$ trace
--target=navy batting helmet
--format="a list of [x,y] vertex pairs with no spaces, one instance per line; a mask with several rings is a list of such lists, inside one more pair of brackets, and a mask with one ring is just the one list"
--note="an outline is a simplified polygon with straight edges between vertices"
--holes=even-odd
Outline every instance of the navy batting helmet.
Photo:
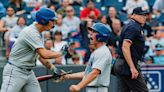
[[96,35],[96,39],[101,42],[106,42],[109,38],[111,31],[105,24],[101,23],[95,23],[95,25],[94,23],[92,27],[88,27],[89,30],[93,30],[97,32],[98,33],[100,34]]
[[50,20],[55,20],[56,19],[55,14],[51,9],[47,8],[41,8],[36,14],[36,20],[39,24],[46,25],[48,24]]

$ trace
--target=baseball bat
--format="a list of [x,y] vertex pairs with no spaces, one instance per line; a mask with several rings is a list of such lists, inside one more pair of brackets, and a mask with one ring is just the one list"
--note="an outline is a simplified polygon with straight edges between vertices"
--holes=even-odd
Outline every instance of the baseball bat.
[[38,78],[36,79],[40,82],[48,80],[54,78],[54,76],[52,75],[45,75],[43,76],[36,77]]
[[63,71],[65,70],[60,70],[64,73],[61,74],[56,76],[52,75],[46,75],[37,77],[37,80],[40,82],[49,80],[55,78],[53,79],[57,79],[61,77],[62,76],[63,76],[67,74],[71,74],[72,72],[72,70],[71,70],[67,72]]

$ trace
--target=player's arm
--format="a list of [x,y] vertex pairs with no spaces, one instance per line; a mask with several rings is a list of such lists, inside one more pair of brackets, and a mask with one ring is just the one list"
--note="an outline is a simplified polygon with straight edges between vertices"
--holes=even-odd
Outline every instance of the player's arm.
[[132,43],[130,40],[125,40],[123,41],[122,50],[123,54],[125,58],[125,60],[129,66],[130,68],[130,70],[132,74],[132,79],[137,79],[138,75],[138,71],[136,69],[132,60],[131,54],[130,47]]
[[36,49],[37,52],[42,58],[47,59],[52,59],[62,56],[62,53],[60,52],[55,52],[48,50],[44,48],[40,48]]
[[45,66],[49,69],[51,70],[51,69],[55,66],[48,61],[48,60],[41,57],[39,57],[39,61]]
[[79,73],[68,74],[64,76],[66,80],[67,79],[82,79],[84,75],[84,72],[77,72]]
[[86,79],[84,79],[79,83],[76,85],[72,85],[70,88],[71,91],[75,91],[74,90],[78,91],[86,86],[88,85],[86,84],[88,84],[96,78],[101,72],[101,71],[95,68],[84,78]]
[[7,30],[7,28],[4,28],[4,21],[0,20],[0,32],[8,31]]

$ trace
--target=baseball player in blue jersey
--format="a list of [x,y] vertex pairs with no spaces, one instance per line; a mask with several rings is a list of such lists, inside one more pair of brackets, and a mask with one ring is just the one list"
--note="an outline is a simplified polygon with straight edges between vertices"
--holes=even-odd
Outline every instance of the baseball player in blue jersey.
[[54,26],[55,20],[55,16],[54,12],[47,8],[41,8],[36,14],[36,22],[22,30],[18,39],[13,46],[8,62],[4,68],[3,73],[3,81],[1,89],[1,92],[25,92],[41,92],[41,90],[40,86],[32,69],[36,66],[36,60],[38,56],[40,56],[39,58],[43,65],[47,66],[46,67],[54,72],[54,74],[57,74],[57,68],[46,60],[47,59],[60,57],[62,54],[62,52],[53,52],[44,48],[44,44],[40,33],[47,30],[48,31]]
[[86,92],[108,92],[108,88],[110,80],[110,73],[111,69],[112,57],[109,49],[106,45],[105,43],[109,37],[110,31],[104,24],[100,23],[96,23],[91,27],[89,27],[90,41],[91,44],[94,44],[96,49],[94,51],[91,55],[87,66],[84,72],[75,73],[73,74],[69,74],[65,76],[64,75],[65,79],[81,79],[83,80],[76,85],[72,85],[70,86],[70,90],[71,92],[75,92],[79,91],[86,86]]

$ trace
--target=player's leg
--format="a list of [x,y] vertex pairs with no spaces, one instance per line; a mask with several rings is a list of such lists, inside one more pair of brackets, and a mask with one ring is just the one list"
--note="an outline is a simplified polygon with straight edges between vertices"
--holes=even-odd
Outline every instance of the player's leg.
[[26,79],[24,79],[23,74],[22,76],[21,70],[17,68],[14,66],[7,64],[4,69],[3,72],[3,83],[1,88],[1,92],[19,92],[21,88],[22,88],[25,83]]
[[42,92],[40,86],[40,85],[37,79],[36,78],[36,77],[33,71],[31,71],[31,75],[30,73],[28,80],[27,85],[23,87],[23,92]]

